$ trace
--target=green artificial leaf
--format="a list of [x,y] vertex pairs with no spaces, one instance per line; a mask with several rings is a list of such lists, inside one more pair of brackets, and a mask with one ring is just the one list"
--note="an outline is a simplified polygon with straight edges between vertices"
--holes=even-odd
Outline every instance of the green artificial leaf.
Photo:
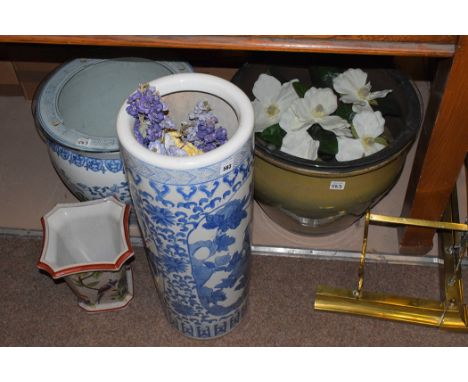
[[385,146],[388,146],[388,141],[382,136],[378,136],[380,137],[375,138],[375,142],[381,144]]
[[333,114],[338,116],[346,120],[350,123],[351,123],[353,118],[356,113],[352,110],[352,104],[342,103],[344,102],[338,102],[338,106],[336,110]]
[[384,132],[379,136],[382,137],[386,140],[388,144],[390,144],[392,143],[394,139],[392,134],[388,126],[384,126]]
[[325,130],[318,124],[314,124],[307,130],[313,139],[319,141],[318,157],[324,161],[332,161],[335,157],[338,151],[338,144],[336,136],[333,132]]
[[393,93],[389,93],[386,97],[373,100],[371,105],[374,111],[380,111],[383,117],[389,116],[396,117],[402,117],[402,111],[400,106],[398,102]]
[[257,133],[260,138],[266,142],[272,144],[278,149],[280,149],[282,145],[282,141],[285,135],[287,134],[286,131],[281,128],[279,124],[275,124],[271,126],[270,126],[265,129],[260,133]]
[[297,94],[300,98],[303,98],[307,90],[307,88],[299,81],[294,81],[292,85]]
[[359,137],[353,125],[351,123],[351,128],[350,126],[351,132],[352,134],[354,139],[358,139]]
[[335,67],[321,66],[314,66],[309,68],[309,73],[311,81],[313,87],[320,88],[324,88],[328,87],[333,89],[333,80],[341,71],[340,69]]
[[307,131],[312,138],[316,140],[319,140],[320,135],[323,129],[319,124],[314,124],[310,127],[309,127]]

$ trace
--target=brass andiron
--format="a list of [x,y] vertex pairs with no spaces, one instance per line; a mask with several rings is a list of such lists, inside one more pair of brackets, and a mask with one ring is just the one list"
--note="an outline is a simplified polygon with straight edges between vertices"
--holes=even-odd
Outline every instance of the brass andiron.
[[[325,286],[318,286],[315,301],[314,308],[318,310],[361,315],[378,318],[458,330],[468,331],[468,317],[467,308],[463,301],[463,283],[461,277],[461,264],[467,249],[468,231],[468,225],[464,224],[448,222],[441,222],[373,214],[367,211],[365,219],[364,235],[358,273],[358,283],[354,290],[341,289]],[[366,255],[369,225],[371,222],[432,228],[443,231],[441,235],[444,260],[444,283],[442,293],[445,297],[443,301],[437,301],[407,297],[395,296],[377,292],[367,292],[363,290],[364,278],[364,267]],[[452,208],[449,208],[444,217],[453,220]]]

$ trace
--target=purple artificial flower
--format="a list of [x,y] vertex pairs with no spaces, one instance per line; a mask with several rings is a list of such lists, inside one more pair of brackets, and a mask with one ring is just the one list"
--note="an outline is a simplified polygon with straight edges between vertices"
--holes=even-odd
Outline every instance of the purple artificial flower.
[[225,142],[226,140],[227,142],[227,130],[224,128],[220,128],[222,129],[217,129],[215,133],[216,137],[216,140]]
[[180,132],[177,136],[172,136],[167,132],[177,130],[175,123],[167,116],[168,108],[154,87],[151,87],[147,84],[141,84],[133,94],[128,97],[126,110],[128,114],[135,118],[133,129],[136,140],[145,147],[159,154],[174,156],[186,156],[190,154],[182,148],[181,143],[190,143],[203,152],[208,152],[224,144],[228,140],[227,133],[225,127],[217,126],[219,120],[212,112],[208,101],[201,101],[196,104],[193,110],[189,115],[189,123],[183,123]]
[[207,152],[219,147],[227,141],[227,132],[225,128],[221,126],[217,127],[218,119],[212,112],[208,102],[205,101],[197,103],[189,117],[190,122],[187,125],[185,129],[185,141],[189,142],[202,151]]
[[164,137],[164,143],[160,140],[151,141],[148,146],[148,149],[162,155],[166,155],[180,157],[187,156],[187,152],[177,146],[174,141],[174,138],[170,136],[167,132]]
[[167,153],[166,149],[164,145],[161,141],[157,140],[150,142],[147,147],[150,150],[159,154],[163,155],[167,155]]
[[133,127],[134,135],[137,140],[140,144],[144,145],[144,138],[140,130],[140,121],[138,120],[136,120]]
[[174,128],[175,124],[166,114],[168,109],[166,104],[162,101],[156,89],[145,84],[140,86],[127,100],[128,105],[126,109],[127,113],[136,119],[134,126],[134,133],[135,137],[139,143],[148,148],[151,143],[162,138],[164,130]]

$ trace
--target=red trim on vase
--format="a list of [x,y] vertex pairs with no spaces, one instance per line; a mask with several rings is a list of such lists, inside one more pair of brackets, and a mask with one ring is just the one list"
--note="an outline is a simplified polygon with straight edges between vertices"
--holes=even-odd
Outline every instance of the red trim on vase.
[[126,244],[129,250],[133,252],[133,250],[130,239],[129,230],[129,218],[131,207],[129,204],[126,204],[125,207],[123,222],[124,226],[124,236]]
[[47,226],[45,222],[44,216],[42,216],[40,220],[42,226],[43,236],[42,234],[41,252],[40,256],[36,265],[39,269],[43,270],[50,274],[54,272],[52,268],[45,263],[42,262],[41,259],[44,253],[45,246],[47,234]]
[[121,267],[124,262],[134,255],[133,251],[129,249],[127,251],[120,255],[116,262],[112,264],[108,263],[95,263],[83,265],[79,265],[70,267],[56,271],[53,270],[50,266],[43,262],[39,261],[37,267],[44,270],[50,274],[54,279],[59,278],[77,273],[95,271],[118,271]]
[[[134,255],[129,236],[129,224],[128,220],[130,211],[130,205],[126,204],[124,211],[123,223],[124,227],[124,239],[127,247],[126,251],[122,253],[114,263],[96,263],[74,266],[55,271],[46,263],[41,261],[42,255],[43,257],[47,233],[47,226],[44,217],[41,218],[41,222],[43,229],[42,250],[41,255],[37,264],[37,268],[41,269],[47,272],[52,278],[56,279],[77,273],[95,271],[118,271],[127,260]],[[114,197],[120,204],[122,203]]]
[[41,257],[44,250],[45,243],[46,231],[46,227],[44,217],[41,217],[40,221],[42,226],[43,236],[42,234],[41,251]]

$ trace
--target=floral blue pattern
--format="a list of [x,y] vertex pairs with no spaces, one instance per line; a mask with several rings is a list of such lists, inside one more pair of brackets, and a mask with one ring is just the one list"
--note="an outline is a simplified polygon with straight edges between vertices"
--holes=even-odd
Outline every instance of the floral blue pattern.
[[144,199],[145,203],[145,210],[149,216],[152,221],[157,221],[159,225],[165,226],[169,226],[174,224],[176,216],[169,210],[170,209],[158,207],[148,203],[148,199]]
[[196,338],[213,338],[227,333],[237,325],[245,312],[248,280],[248,269],[250,250],[250,229],[253,187],[252,182],[252,168],[253,158],[252,145],[250,141],[231,159],[235,165],[227,175],[220,171],[221,163],[192,171],[189,178],[186,171],[167,171],[163,169],[153,168],[122,152],[128,171],[130,188],[136,212],[145,241],[147,254],[159,293],[165,304],[169,321],[185,335]]
[[122,172],[124,169],[122,160],[116,159],[102,159],[85,156],[68,149],[63,146],[49,140],[49,147],[61,158],[68,161],[69,163],[78,167],[83,167],[87,170],[95,172],[100,172],[104,173],[107,171],[114,173]]
[[104,198],[110,196],[114,196],[122,202],[130,205],[132,202],[128,185],[126,181],[119,184],[114,184],[110,186],[94,186],[81,183],[76,183],[70,180],[69,178],[63,170],[57,169],[57,172],[62,181],[77,198],[82,201],[92,200]]
[[[50,151],[50,155],[56,155],[56,161],[52,160],[61,179],[74,195],[80,200],[91,200],[104,198],[110,196],[114,196],[124,203],[131,204],[130,190],[126,180],[123,162],[121,159],[103,159],[86,156],[65,147],[52,141],[48,141]],[[65,163],[77,168],[81,171],[82,176],[73,180],[67,175],[67,171],[59,166],[63,166],[61,161],[65,161]],[[85,175],[87,171],[93,173],[94,177],[102,175],[102,181],[96,182],[101,184],[94,184]],[[116,177],[115,173],[121,177]]]
[[212,229],[216,228],[224,232],[230,229],[234,229],[239,226],[241,220],[247,216],[247,212],[245,210],[245,205],[247,201],[247,197],[242,200],[234,200],[229,202],[225,204],[221,210],[213,214],[206,216],[206,221],[202,226],[207,229]]
[[85,200],[91,200],[104,198],[110,196],[114,196],[122,202],[127,204],[131,204],[131,199],[129,191],[127,182],[122,182],[119,184],[115,184],[111,186],[89,186],[81,183],[71,184],[66,184],[71,188],[73,193],[82,196],[78,199]]

